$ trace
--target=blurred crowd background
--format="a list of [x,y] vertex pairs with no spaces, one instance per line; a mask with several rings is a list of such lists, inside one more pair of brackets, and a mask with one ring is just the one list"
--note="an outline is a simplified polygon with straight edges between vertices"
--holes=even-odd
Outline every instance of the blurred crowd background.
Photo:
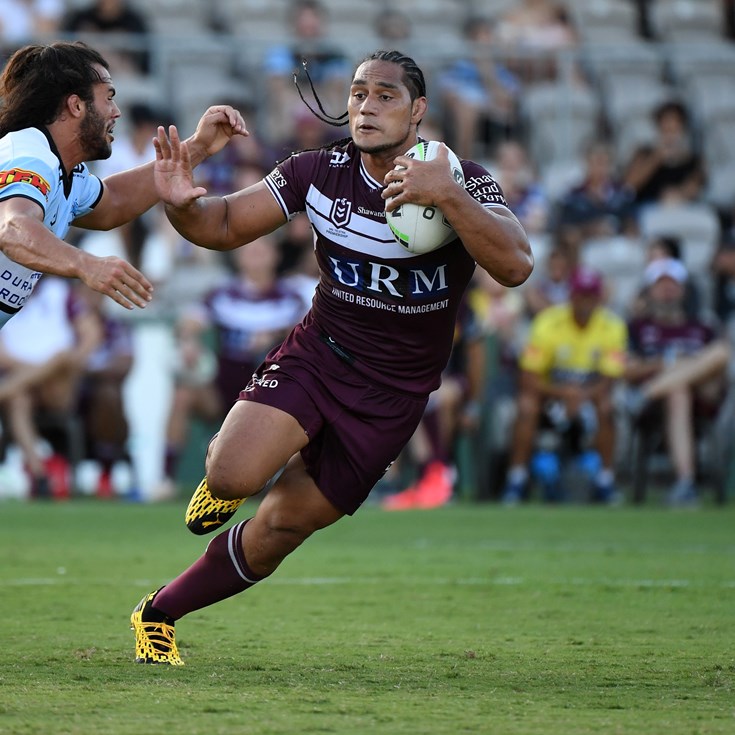
[[[459,156],[482,162],[495,177],[531,239],[537,266],[528,284],[512,291],[479,276],[468,295],[451,364],[416,437],[374,494],[386,508],[433,507],[455,500],[643,501],[647,490],[688,481],[698,498],[723,500],[735,482],[730,348],[735,330],[735,2],[724,0],[270,0],[0,0],[0,55],[27,43],[79,37],[107,57],[123,115],[116,127],[112,158],[93,167],[102,177],[153,158],[151,139],[158,124],[173,122],[188,136],[207,105],[228,102],[243,111],[250,133],[198,168],[197,179],[213,194],[229,193],[259,180],[292,151],[319,146],[346,133],[317,119],[299,97],[294,75],[306,100],[316,109],[310,79],[327,114],[343,114],[352,71],[363,57],[377,48],[397,48],[414,57],[426,74],[430,105],[419,134],[446,142]],[[127,313],[72,284],[46,277],[25,309],[0,333],[1,497],[92,495],[155,501],[188,495],[201,475],[206,444],[261,357],[308,309],[316,277],[308,220],[298,218],[274,235],[228,255],[206,251],[180,239],[158,207],[130,225],[110,233],[72,232],[78,246],[100,253],[123,254],[156,283],[155,301],[143,311]],[[683,411],[645,382],[652,375],[611,375],[609,407],[595,401],[592,420],[546,411],[543,422],[520,409],[524,372],[537,370],[524,360],[537,314],[574,300],[575,288],[631,328],[660,296],[647,290],[664,279],[683,286],[669,297],[702,329],[692,352],[718,346],[717,358],[676,388],[697,394],[705,378],[718,380],[707,411]],[[647,399],[665,401],[659,446],[636,403],[648,391]],[[527,459],[511,457],[519,416],[533,427]],[[612,466],[602,457],[594,435],[610,420],[614,436]],[[582,488],[598,479],[614,481],[616,493],[595,497]],[[683,439],[666,430],[666,419],[691,422],[691,436]],[[630,358],[641,355],[640,335],[622,345]]]

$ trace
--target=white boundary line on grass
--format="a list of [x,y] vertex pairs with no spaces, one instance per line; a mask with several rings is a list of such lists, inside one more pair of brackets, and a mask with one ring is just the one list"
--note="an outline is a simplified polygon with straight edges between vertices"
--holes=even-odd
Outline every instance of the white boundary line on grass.
[[[269,584],[285,586],[376,585],[390,583],[418,586],[517,586],[532,585],[537,588],[539,584],[554,586],[641,588],[704,588],[735,589],[735,580],[724,580],[720,582],[710,582],[701,580],[677,579],[636,579],[594,578],[545,579],[541,580],[519,577],[503,577],[485,578],[481,577],[463,578],[421,577],[405,577],[388,580],[384,578],[330,577],[308,577],[302,578],[282,577],[269,580]],[[28,587],[94,585],[93,581],[86,579],[82,580],[61,575],[55,578],[20,578],[0,579],[0,587]],[[155,580],[134,580],[130,583],[139,587],[155,586]],[[99,581],[104,586],[105,582]]]

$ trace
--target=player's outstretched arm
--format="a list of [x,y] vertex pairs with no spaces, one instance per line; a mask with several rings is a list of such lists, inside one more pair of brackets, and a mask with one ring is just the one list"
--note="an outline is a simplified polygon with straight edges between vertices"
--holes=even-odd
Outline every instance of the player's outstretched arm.
[[189,141],[181,141],[175,126],[171,126],[167,137],[164,127],[159,127],[157,137],[154,141],[156,156],[154,176],[158,195],[166,206],[166,214],[177,231],[189,241],[203,247],[216,250],[229,250],[240,246],[274,230],[286,222],[286,217],[262,181],[227,197],[205,197],[206,189],[195,185],[194,180]]
[[[104,181],[104,193],[94,211],[75,221],[75,225],[90,229],[108,230],[126,223],[139,216],[159,201],[159,197],[154,178],[155,160],[151,162],[107,177]],[[230,106],[222,105],[208,108],[200,120],[194,133],[187,141],[191,164],[193,168],[210,156],[218,152],[236,135],[249,136],[246,126],[240,113]]]
[[153,287],[146,277],[126,261],[116,257],[97,257],[83,251],[59,239],[45,227],[42,221],[43,214],[39,204],[21,197],[14,197],[0,203],[0,250],[13,261],[34,271],[67,277],[78,278],[91,288],[108,296],[125,308],[145,307],[151,299]]

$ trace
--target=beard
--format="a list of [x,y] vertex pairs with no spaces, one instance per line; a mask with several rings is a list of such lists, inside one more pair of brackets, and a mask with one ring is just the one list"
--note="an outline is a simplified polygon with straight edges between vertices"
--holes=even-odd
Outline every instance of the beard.
[[380,143],[373,145],[362,145],[355,142],[353,137],[353,142],[358,150],[362,153],[373,155],[400,149],[401,154],[408,150],[409,146],[408,141],[411,134],[411,129],[408,128],[405,135],[397,141]]
[[107,127],[106,122],[97,110],[93,103],[87,106],[87,114],[83,120],[80,127],[80,140],[86,156],[87,160],[103,160],[108,159],[111,155],[111,145],[107,138]]

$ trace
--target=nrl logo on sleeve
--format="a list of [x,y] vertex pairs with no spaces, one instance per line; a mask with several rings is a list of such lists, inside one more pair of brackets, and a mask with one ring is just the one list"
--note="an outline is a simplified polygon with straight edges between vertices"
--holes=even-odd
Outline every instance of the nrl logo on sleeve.
[[16,168],[4,171],[0,171],[0,188],[16,183],[25,183],[29,184],[38,190],[44,197],[48,197],[50,190],[50,186],[46,180],[34,172],[27,170]]

